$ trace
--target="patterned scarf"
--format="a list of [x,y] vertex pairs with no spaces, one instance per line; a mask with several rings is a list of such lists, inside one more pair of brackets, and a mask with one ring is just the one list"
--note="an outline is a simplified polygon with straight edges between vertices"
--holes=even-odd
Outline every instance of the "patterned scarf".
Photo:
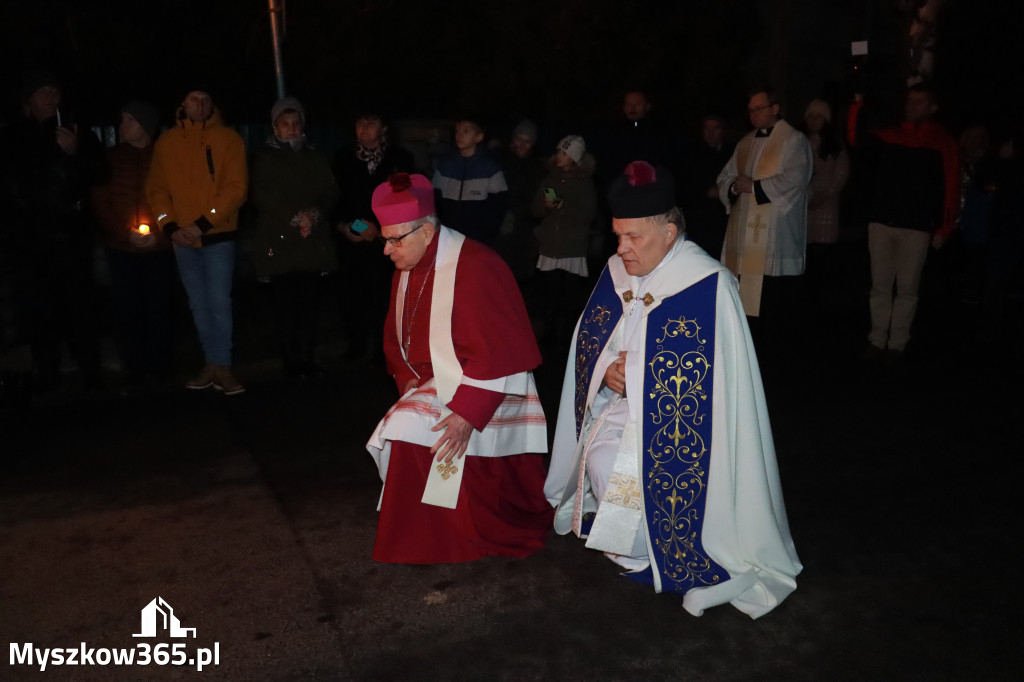
[[385,133],[379,139],[379,143],[377,147],[373,148],[367,148],[357,142],[355,150],[356,157],[367,164],[367,170],[369,175],[373,175],[376,171],[382,160],[388,146],[388,139]]

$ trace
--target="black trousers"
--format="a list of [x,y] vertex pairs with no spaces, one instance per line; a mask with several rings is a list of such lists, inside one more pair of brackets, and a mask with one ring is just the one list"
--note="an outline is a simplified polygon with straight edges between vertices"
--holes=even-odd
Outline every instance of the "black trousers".
[[97,319],[96,288],[92,272],[92,252],[80,245],[56,243],[50,248],[30,255],[30,285],[26,292],[30,314],[32,358],[42,387],[55,386],[59,381],[62,342],[66,342],[87,387],[98,381],[100,368],[100,350]]
[[172,293],[176,275],[174,255],[171,249],[139,253],[108,249],[107,258],[111,280],[116,327],[116,339],[123,364],[132,380],[169,377],[172,369]]
[[315,347],[319,329],[320,301],[323,277],[317,272],[294,271],[270,277],[276,336],[286,371],[300,371],[314,363]]

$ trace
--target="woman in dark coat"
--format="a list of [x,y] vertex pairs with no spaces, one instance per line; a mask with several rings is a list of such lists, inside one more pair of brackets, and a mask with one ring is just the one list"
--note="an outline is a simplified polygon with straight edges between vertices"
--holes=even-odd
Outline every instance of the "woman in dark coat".
[[254,266],[259,277],[269,281],[272,289],[276,330],[285,371],[298,377],[322,374],[314,359],[323,276],[337,268],[329,217],[339,194],[327,159],[308,144],[304,134],[305,114],[301,104],[293,98],[283,98],[272,109],[273,134],[253,157],[251,172],[251,199],[258,212],[255,239]]

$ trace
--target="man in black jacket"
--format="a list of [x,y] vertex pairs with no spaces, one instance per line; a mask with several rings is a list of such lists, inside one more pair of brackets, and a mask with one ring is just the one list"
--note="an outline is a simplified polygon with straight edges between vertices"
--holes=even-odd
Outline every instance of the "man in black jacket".
[[66,341],[82,375],[84,388],[94,389],[99,379],[100,355],[93,300],[94,284],[92,276],[92,224],[87,212],[89,189],[103,174],[104,163],[101,144],[89,129],[72,121],[67,109],[62,106],[62,89],[54,74],[45,71],[27,72],[22,90],[23,119],[8,126],[0,135],[0,207],[5,225],[4,248],[17,251],[22,274],[17,296],[27,314],[34,369],[37,374],[37,388],[43,391],[56,388],[60,382],[61,344]]
[[409,151],[393,143],[388,136],[388,125],[382,114],[371,109],[358,114],[355,119],[355,145],[340,151],[336,157],[333,170],[340,190],[340,198],[336,213],[338,256],[342,293],[342,312],[349,344],[344,360],[357,360],[368,352],[380,354],[381,332],[387,310],[389,287],[394,268],[377,243],[380,231],[371,207],[373,190],[397,172],[414,172],[414,159]]

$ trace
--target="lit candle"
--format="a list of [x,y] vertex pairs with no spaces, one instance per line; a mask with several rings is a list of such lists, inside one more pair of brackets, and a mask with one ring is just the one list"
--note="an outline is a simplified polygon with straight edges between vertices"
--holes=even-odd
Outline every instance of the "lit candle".
[[150,231],[150,228],[148,224],[139,224],[138,229],[139,233],[143,235],[148,235]]

